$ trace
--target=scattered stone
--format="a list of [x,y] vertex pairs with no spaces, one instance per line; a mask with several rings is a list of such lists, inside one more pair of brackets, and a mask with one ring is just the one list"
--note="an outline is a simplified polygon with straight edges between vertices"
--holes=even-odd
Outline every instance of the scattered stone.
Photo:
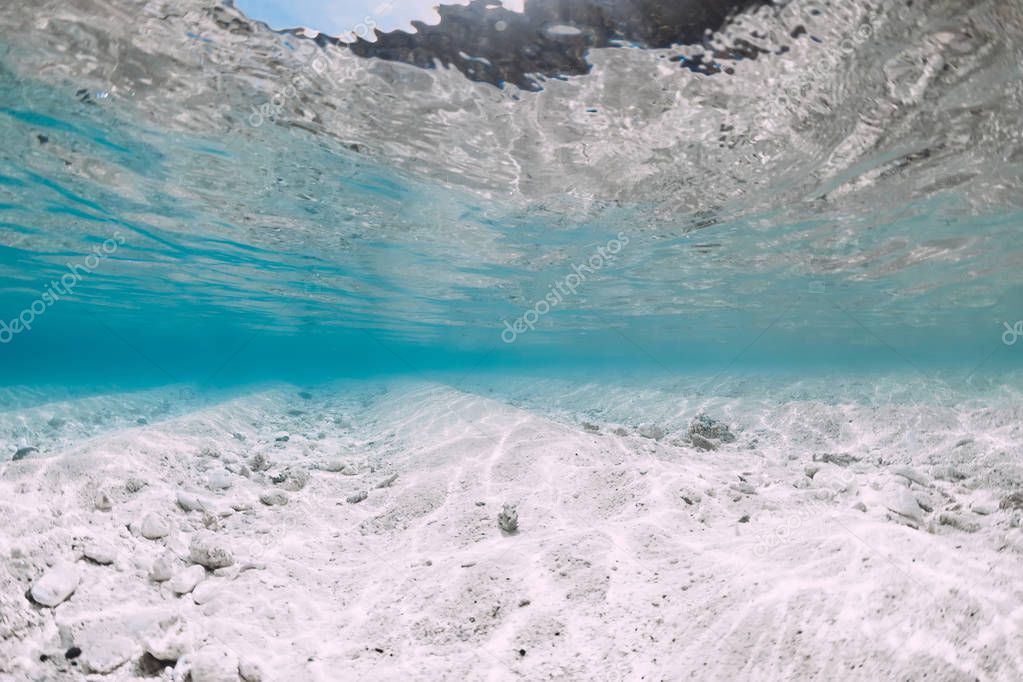
[[498,516],[498,524],[500,529],[507,534],[513,534],[517,532],[518,528],[518,519],[517,508],[513,505],[509,504],[505,504]]
[[30,592],[32,600],[41,605],[49,607],[54,607],[63,602],[71,596],[77,588],[81,579],[81,575],[78,569],[74,564],[67,562],[60,562],[49,569],[32,585]]
[[192,537],[189,547],[189,557],[191,561],[212,570],[229,566],[234,563],[233,555],[230,549],[214,533],[199,531]]
[[814,488],[827,489],[840,493],[845,492],[854,487],[855,482],[850,470],[841,468],[841,465],[827,464],[820,469],[812,479],[812,484]]
[[306,391],[302,391],[298,393],[298,396],[304,400],[311,400],[313,396],[312,395],[312,394]]
[[743,494],[750,495],[755,495],[757,492],[755,487],[751,484],[745,481],[740,482],[732,486],[735,490]]
[[627,430],[622,427],[616,427],[613,431],[614,434],[621,437],[625,437],[629,435]]
[[100,639],[89,643],[82,658],[82,664],[84,669],[89,672],[104,675],[109,674],[133,658],[136,653],[137,645],[132,639],[121,635],[116,635],[112,637]]
[[844,453],[825,453],[820,455],[813,455],[813,461],[817,462],[835,464],[844,467],[860,461],[860,458]]
[[694,447],[695,447],[699,450],[706,451],[713,451],[718,449],[718,444],[698,434],[690,434],[690,440]]
[[809,465],[804,468],[804,473],[808,478],[813,479],[816,474],[820,470],[820,466],[814,465]]
[[288,495],[281,491],[268,491],[260,494],[260,502],[267,506],[280,506],[287,505],[289,501]]
[[165,552],[155,560],[150,569],[148,575],[150,579],[155,582],[164,582],[170,580],[174,574],[174,570],[178,562],[175,556],[171,551]]
[[595,433],[599,432],[600,429],[598,425],[583,421],[581,425],[584,430],[588,432]]
[[206,645],[191,657],[191,668],[190,673],[192,682],[236,682],[239,674],[239,662],[237,656],[229,649],[221,645]]
[[261,452],[258,452],[251,457],[248,463],[251,469],[256,472],[267,471],[272,465],[267,455]]
[[1015,492],[1008,495],[1001,500],[999,504],[999,508],[1005,510],[1023,510],[1023,492]]
[[146,425],[148,424],[148,420],[144,417],[140,417],[136,419],[136,424],[142,426],[142,425]]
[[110,545],[93,540],[86,544],[83,553],[85,558],[99,565],[108,565],[113,563],[116,557],[116,550]]
[[244,659],[239,662],[238,670],[241,677],[245,682],[263,682],[264,676],[263,672],[259,664],[254,661],[248,659]]
[[301,490],[306,486],[310,479],[310,474],[306,469],[298,467],[289,467],[284,470],[272,476],[271,481],[275,484],[291,492],[297,492]]
[[275,433],[274,438],[275,442],[286,442],[290,440],[290,434],[284,431]]
[[930,481],[928,477],[920,472],[908,466],[893,467],[889,470],[893,475],[901,477],[913,483],[926,487],[930,485]]
[[867,507],[862,501],[858,501],[851,507],[854,509],[863,512],[867,512]]
[[344,464],[339,471],[343,475],[350,476],[354,476],[360,474],[359,469],[355,465],[349,464]]
[[346,463],[340,460],[327,460],[318,464],[317,468],[323,471],[334,473],[341,472],[346,465]]
[[958,441],[954,446],[954,448],[958,448],[975,442],[973,438],[965,438]]
[[664,429],[656,425],[642,425],[638,430],[639,435],[646,438],[660,441],[665,435]]
[[54,416],[47,422],[50,427],[54,429],[59,429],[66,425],[66,420],[58,416]]
[[965,532],[972,533],[979,531],[981,527],[978,523],[968,520],[964,517],[958,514],[946,512],[940,514],[937,522],[941,525],[952,527]]
[[356,493],[347,497],[345,501],[351,504],[356,504],[362,502],[368,498],[368,491],[360,491]]
[[[170,589],[176,594],[183,595],[190,593],[205,577],[205,569],[200,565],[192,565],[180,571],[170,580],[169,585]],[[164,660],[173,660],[171,659],[161,659]]]
[[135,477],[130,477],[125,483],[125,490],[129,493],[134,494],[139,492],[149,484],[145,481]]
[[399,475],[396,473],[389,476],[376,485],[377,489],[387,488],[391,486],[397,479]]
[[40,451],[35,447],[29,446],[17,449],[15,453],[12,458],[12,461],[18,461],[23,459],[29,456],[34,453],[38,453]]
[[213,470],[207,476],[207,480],[206,484],[209,489],[214,490],[225,490],[230,488],[233,483],[230,474],[225,468],[221,467]]
[[908,522],[915,527],[919,527],[923,522],[924,513],[913,494],[906,488],[901,486],[893,486],[889,491],[885,504],[886,508],[897,515],[901,521]]
[[139,528],[140,534],[145,538],[151,540],[156,540],[167,537],[170,533],[170,526],[168,522],[160,516],[154,513],[149,513],[143,519]]
[[970,505],[970,510],[976,514],[984,516],[994,514],[999,508],[999,504],[993,499],[982,499],[973,501]]
[[727,425],[704,414],[699,414],[689,426],[688,433],[691,439],[695,434],[707,440],[717,440],[723,443],[729,443],[734,442],[736,438]]
[[209,502],[196,494],[181,490],[178,490],[176,497],[178,506],[186,512],[207,511],[211,506]]
[[194,602],[198,605],[202,605],[209,602],[219,593],[223,580],[219,578],[212,578],[201,581],[192,591],[191,595]]
[[254,507],[253,503],[249,500],[237,500],[230,503],[230,508],[237,512],[249,511],[253,509]]
[[744,515],[739,518],[738,522],[741,523],[747,523],[751,520],[749,515]]
[[94,503],[95,509],[106,512],[112,510],[112,502],[106,493],[100,493]]
[[172,663],[194,650],[197,637],[195,629],[186,622],[175,616],[169,620],[160,623],[156,630],[143,638],[143,649],[157,661],[171,662]]
[[82,652],[81,648],[77,646],[70,646],[66,651],[64,655],[66,660],[74,660],[81,656]]

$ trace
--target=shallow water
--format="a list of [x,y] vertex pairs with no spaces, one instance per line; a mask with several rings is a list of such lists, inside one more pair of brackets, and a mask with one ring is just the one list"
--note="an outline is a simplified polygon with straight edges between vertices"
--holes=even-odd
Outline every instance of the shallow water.
[[470,81],[455,69],[428,69],[354,56],[345,48],[270,30],[230,9],[186,3],[166,16],[152,3],[127,26],[112,8],[81,3],[58,12],[8,5],[3,11],[0,124],[5,142],[0,185],[3,340],[0,356],[6,382],[225,380],[463,368],[637,367],[727,371],[738,366],[989,369],[1019,365],[1014,340],[1022,329],[1019,212],[1020,7],[1013,2],[875,8],[852,3],[756,7],[734,18],[712,42],[726,47],[750,39],[761,49],[756,58],[719,59],[720,73],[703,74],[682,68],[674,57],[709,52],[701,45],[659,49],[597,48],[589,51],[590,74],[543,80],[538,93]]
[[374,37],[354,27],[339,41],[311,30],[276,30],[232,6],[185,0],[47,0],[0,7],[0,679],[274,680],[680,679],[1023,679],[1023,399],[1023,256],[1021,218],[1023,3],[1012,1],[901,3],[825,2],[528,1],[518,14],[481,2],[441,9],[441,23]]

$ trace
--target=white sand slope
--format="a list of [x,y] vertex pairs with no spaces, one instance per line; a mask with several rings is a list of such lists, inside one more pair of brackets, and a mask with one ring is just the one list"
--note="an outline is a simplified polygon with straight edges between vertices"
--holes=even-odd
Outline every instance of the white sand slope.
[[[174,411],[155,392],[67,399],[0,413],[0,432],[11,450],[39,443],[40,452],[0,464],[0,679],[357,680],[678,680],[682,679],[1023,680],[1023,436],[1019,401],[924,406],[727,398],[696,401],[603,386],[572,390],[552,384],[508,386],[501,400],[435,383],[335,384],[301,396],[294,386],[267,387]],[[727,423],[737,439],[711,439],[708,451],[685,428],[703,410]],[[506,502],[518,508],[519,532],[502,533],[496,518]],[[112,427],[82,429],[91,413],[108,409]],[[49,437],[54,415],[66,421]]]

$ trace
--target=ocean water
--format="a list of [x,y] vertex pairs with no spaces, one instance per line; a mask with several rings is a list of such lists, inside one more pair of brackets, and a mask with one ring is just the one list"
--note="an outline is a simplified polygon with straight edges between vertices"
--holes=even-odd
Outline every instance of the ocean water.
[[0,271],[0,375],[4,384],[81,386],[325,379],[376,374],[571,373],[734,373],[758,370],[999,374],[1020,364],[1023,276],[1020,225],[1021,6],[1017,3],[878,5],[862,2],[759,4],[741,8],[700,42],[653,46],[610,41],[585,51],[586,73],[536,75],[520,86],[436,62],[431,69],[369,55],[300,31],[276,32],[231,6],[118,2],[37,7],[10,2],[0,12]]
[[724,0],[534,0],[441,6],[431,22],[407,23],[425,3],[327,3],[332,25],[358,20],[338,36],[282,26],[280,17],[318,3],[214,0],[6,0],[0,16],[0,681],[536,680],[1023,680],[1023,174],[1023,1]]

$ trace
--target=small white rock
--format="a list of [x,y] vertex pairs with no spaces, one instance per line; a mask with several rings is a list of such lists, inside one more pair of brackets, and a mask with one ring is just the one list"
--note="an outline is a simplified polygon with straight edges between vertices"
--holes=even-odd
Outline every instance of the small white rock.
[[209,502],[198,495],[185,491],[178,491],[177,496],[177,502],[181,509],[188,512],[209,510]]
[[201,605],[209,602],[218,594],[224,580],[214,578],[202,580],[192,591],[191,594],[193,600],[196,604]]
[[254,661],[247,659],[242,659],[239,664],[239,674],[245,682],[262,682],[264,678],[263,672],[260,665]]
[[207,487],[213,490],[224,490],[229,489],[232,485],[231,475],[225,468],[220,468],[212,471],[208,474],[207,481]]
[[170,532],[170,527],[167,521],[160,516],[154,513],[149,513],[143,518],[139,529],[142,536],[147,539],[152,540],[156,540],[166,537]]
[[165,552],[155,560],[150,569],[148,574],[150,579],[155,582],[165,582],[173,577],[175,567],[177,564],[176,557],[170,552]]
[[55,565],[45,572],[31,587],[31,596],[34,601],[44,606],[55,607],[70,597],[78,587],[81,579],[81,575],[78,569],[73,563],[62,562]]
[[161,623],[156,631],[143,638],[143,646],[146,652],[158,660],[170,662],[176,661],[195,649],[195,644],[198,638],[195,628],[176,617],[168,621]]
[[214,533],[199,531],[193,537],[189,546],[189,558],[195,563],[212,570],[229,566],[234,563],[233,555],[229,547],[218,537]]
[[910,520],[918,524],[923,524],[924,513],[913,494],[905,487],[898,485],[890,488],[885,500],[885,506],[891,511],[906,519]]
[[82,660],[83,667],[90,672],[100,674],[109,674],[135,656],[137,646],[133,640],[124,636],[116,635],[109,638],[90,642],[84,649]]
[[193,655],[191,662],[191,682],[237,682],[239,671],[239,663],[237,655],[227,647],[220,645],[206,645]]
[[169,584],[172,591],[180,595],[189,594],[205,577],[205,569],[199,565],[193,565],[179,572],[171,579]]
[[287,494],[281,491],[269,491],[261,494],[259,499],[264,505],[271,506],[282,506],[288,504],[289,500]]
[[105,543],[93,540],[87,543],[83,551],[83,555],[88,559],[100,565],[108,565],[113,563],[116,557],[116,549]]
[[970,505],[970,510],[979,515],[990,515],[996,513],[999,509],[999,505],[998,501],[991,498],[984,498],[973,501]]
[[929,478],[920,472],[908,466],[899,466],[889,469],[890,473],[922,486],[929,486],[930,482]]

